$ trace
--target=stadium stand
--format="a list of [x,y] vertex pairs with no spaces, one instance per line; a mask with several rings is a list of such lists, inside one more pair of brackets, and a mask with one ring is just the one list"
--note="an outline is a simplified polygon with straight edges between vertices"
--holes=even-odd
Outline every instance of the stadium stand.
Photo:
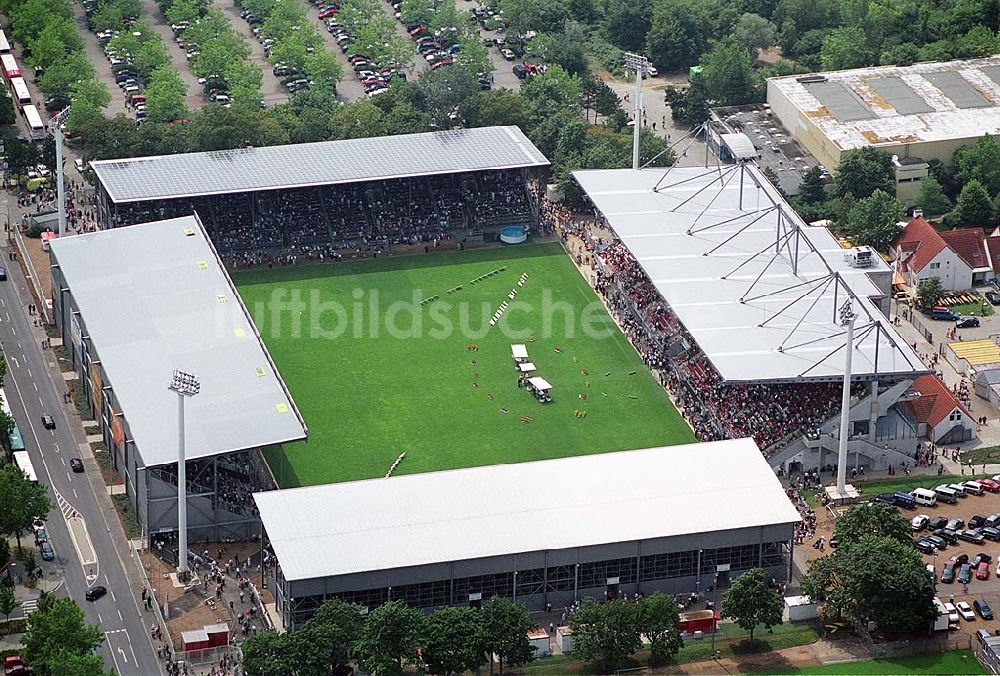
[[[300,258],[325,259],[387,251],[397,246],[436,243],[446,239],[489,240],[502,226],[515,224],[534,228],[538,222],[538,202],[530,186],[531,171],[549,163],[514,126],[252,149],[96,162],[98,222],[103,229],[198,213],[223,259],[237,266],[296,263]],[[274,164],[293,167],[290,171],[274,173]]]

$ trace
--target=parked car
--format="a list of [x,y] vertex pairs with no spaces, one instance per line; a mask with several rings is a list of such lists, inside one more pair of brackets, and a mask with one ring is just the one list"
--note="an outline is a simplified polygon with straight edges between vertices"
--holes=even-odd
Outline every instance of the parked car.
[[991,304],[996,305],[1000,305],[1000,295],[993,291],[987,291],[984,295]]
[[43,560],[47,561],[51,561],[55,558],[53,550],[49,542],[41,542],[39,547],[41,554]]
[[964,528],[965,524],[964,520],[960,518],[951,518],[947,523],[946,528],[956,531],[960,531]]
[[929,522],[927,528],[932,531],[935,531],[942,528],[946,527],[948,518],[943,516],[934,516]]
[[930,518],[927,514],[923,514],[912,517],[910,526],[912,531],[918,531],[922,530],[926,527],[929,522]]
[[505,49],[501,50],[501,54],[505,60],[509,61],[513,61],[516,57],[513,51],[509,49],[505,48]]
[[922,538],[930,542],[937,548],[941,550],[946,549],[949,543],[944,539],[939,536],[932,534],[925,534]]
[[936,552],[936,547],[931,541],[926,538],[921,538],[914,542],[914,546],[921,552],[925,554],[932,554]]
[[987,526],[985,526],[977,530],[985,538],[992,541],[1000,541],[1000,529],[995,528]]
[[958,534],[958,538],[977,545],[984,543],[985,539],[981,534],[973,530],[964,530]]
[[978,317],[963,317],[956,321],[956,328],[976,328],[980,327],[980,321]]
[[957,609],[953,603],[948,602],[943,604],[948,615],[950,624],[955,624],[959,622],[960,618]]
[[7,279],[7,272],[5,267],[0,266],[0,281],[6,281]]
[[968,563],[964,563],[959,567],[959,571],[957,577],[957,581],[962,584],[966,584],[971,581],[972,573],[972,567]]
[[946,562],[942,570],[942,574],[940,579],[941,583],[949,584],[955,581],[955,567]]
[[973,621],[977,618],[970,605],[964,601],[959,601],[956,605],[956,609],[962,618],[968,621]]
[[986,520],[987,516],[978,514],[971,517],[968,522],[968,527],[974,529],[978,528],[984,525]]
[[982,561],[976,568],[975,577],[980,580],[985,580],[989,579],[989,565],[986,561]]
[[979,552],[974,558],[971,563],[975,568],[979,563],[984,562],[988,564],[992,562],[992,556],[984,552]]
[[107,592],[106,587],[99,585],[90,588],[86,591],[85,595],[86,601],[95,601],[100,598],[104,596]]
[[985,600],[977,599],[973,601],[973,606],[976,612],[985,620],[991,620],[994,618],[991,608]]
[[[986,490],[992,492],[1000,492],[1000,483],[992,479],[988,478],[984,478],[975,480]],[[990,525],[996,525],[994,524],[987,524]]]

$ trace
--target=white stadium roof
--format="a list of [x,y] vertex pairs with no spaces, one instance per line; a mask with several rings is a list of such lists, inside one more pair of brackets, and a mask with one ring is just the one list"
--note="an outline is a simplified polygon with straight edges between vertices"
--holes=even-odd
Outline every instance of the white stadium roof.
[[702,168],[586,170],[573,173],[581,186],[637,261],[724,380],[745,382],[809,379],[842,379],[845,336],[838,320],[838,309],[851,294],[857,318],[852,370],[855,377],[910,376],[928,370],[869,298],[884,295],[868,274],[892,274],[878,255],[869,269],[853,268],[845,259],[846,252],[825,228],[806,226],[753,164]]
[[517,126],[502,126],[381,137],[111,160],[95,161],[90,164],[113,202],[117,203],[325,185],[463,172],[548,166],[549,162]]
[[240,299],[198,219],[190,216],[51,240],[51,251],[83,318],[86,333],[101,364],[128,423],[129,431],[147,467],[177,462],[176,394],[167,389],[175,368],[199,376],[202,390],[186,403],[186,451],[188,460],[305,438],[306,432],[297,410]]
[[[884,66],[768,79],[768,90],[777,90],[803,115],[816,125],[837,148],[844,150],[873,145],[947,141],[1000,133],[1000,54],[984,58],[916,64],[904,67]],[[773,98],[769,95],[768,102],[777,105]]]
[[794,523],[801,518],[752,439],[740,439],[382,478],[253,494],[263,523],[286,580],[301,580],[518,553],[562,549],[727,530]]

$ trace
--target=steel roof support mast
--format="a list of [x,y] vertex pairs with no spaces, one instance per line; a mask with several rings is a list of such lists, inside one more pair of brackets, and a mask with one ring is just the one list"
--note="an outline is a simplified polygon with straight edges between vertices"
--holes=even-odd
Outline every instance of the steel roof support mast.
[[624,64],[626,68],[634,71],[636,76],[636,84],[633,135],[633,163],[632,167],[635,171],[640,169],[640,135],[642,124],[642,77],[652,65],[647,58],[639,54],[627,53],[624,56]]
[[847,447],[849,430],[852,366],[854,326],[857,315],[854,311],[850,296],[839,309],[839,317],[840,323],[846,330],[844,375],[842,391],[842,407],[840,425],[837,471],[837,481],[835,499],[839,502],[843,502],[857,495],[852,486],[846,485],[847,455]]
[[50,119],[46,129],[54,137],[56,156],[57,203],[58,217],[58,235],[63,238],[66,234],[67,217],[66,212],[63,146],[64,138],[61,126],[69,115],[70,107],[67,107]]

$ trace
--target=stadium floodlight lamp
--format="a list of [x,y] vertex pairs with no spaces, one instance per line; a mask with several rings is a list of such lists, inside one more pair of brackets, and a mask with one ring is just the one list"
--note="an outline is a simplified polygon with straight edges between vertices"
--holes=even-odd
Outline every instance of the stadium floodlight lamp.
[[853,310],[851,299],[847,299],[841,306],[839,309],[839,317],[842,326],[846,326],[855,320],[857,315]]
[[196,376],[179,370],[174,370],[169,388],[171,390],[182,396],[194,396],[198,394],[200,390],[200,382]]

